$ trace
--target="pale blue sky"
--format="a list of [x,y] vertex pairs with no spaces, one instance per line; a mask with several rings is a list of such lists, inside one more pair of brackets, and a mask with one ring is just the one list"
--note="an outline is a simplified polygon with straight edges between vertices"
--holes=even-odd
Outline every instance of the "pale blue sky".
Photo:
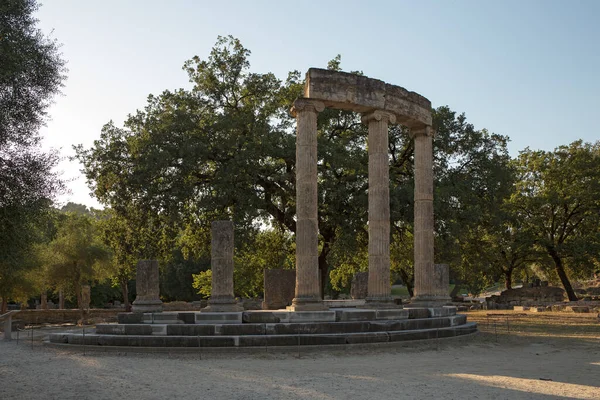
[[[72,155],[71,145],[81,143],[89,147],[99,136],[102,125],[112,119],[120,125],[127,115],[144,106],[147,94],[188,86],[187,75],[180,69],[184,61],[195,55],[206,58],[218,35],[234,35],[252,52],[250,63],[253,72],[272,72],[283,80],[290,70],[306,71],[310,67],[322,67],[339,52],[344,70],[362,70],[366,75],[413,90],[430,99],[434,107],[445,105],[465,114],[475,126],[509,136],[511,155],[526,147],[549,150],[580,138],[589,141],[598,141],[600,130],[596,119],[600,112],[600,0],[442,1],[247,1],[46,0],[37,14],[41,28],[63,43],[63,55],[68,61],[69,75],[64,92],[50,110],[51,121],[43,131],[48,146],[61,148],[65,156]],[[61,199],[95,206],[76,164],[65,161],[62,165],[73,193]]]

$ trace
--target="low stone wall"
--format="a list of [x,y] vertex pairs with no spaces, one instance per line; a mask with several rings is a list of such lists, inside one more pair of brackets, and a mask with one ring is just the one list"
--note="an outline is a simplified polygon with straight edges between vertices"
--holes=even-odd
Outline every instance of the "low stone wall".
[[[20,321],[26,324],[53,324],[76,323],[81,319],[81,311],[78,309],[69,309],[67,310],[23,310],[12,318],[15,321]],[[118,313],[122,312],[122,310],[116,309],[112,310],[98,309],[90,309],[86,316],[86,320],[91,321],[95,321],[116,322]]]
[[545,287],[540,287],[509,289],[504,291],[498,296],[491,296],[486,299],[487,307],[489,309],[508,309],[514,306],[519,306],[550,305],[562,302],[565,300],[565,293],[564,289],[557,287]]

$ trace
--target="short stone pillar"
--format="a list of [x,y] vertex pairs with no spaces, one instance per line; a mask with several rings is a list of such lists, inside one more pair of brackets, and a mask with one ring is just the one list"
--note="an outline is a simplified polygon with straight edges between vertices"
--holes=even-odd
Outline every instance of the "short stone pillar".
[[365,299],[368,295],[368,288],[369,272],[357,272],[353,277],[351,283],[351,288],[350,292],[351,298],[355,300],[358,299]]
[[4,341],[8,341],[12,340],[12,315],[13,315],[20,312],[21,311],[11,310],[13,311],[8,311],[6,314],[0,315],[0,321],[4,318]]
[[421,129],[416,129],[411,132],[414,142],[414,183],[415,187],[414,198],[414,294],[410,305],[419,306],[432,306],[441,305],[449,299],[448,292],[444,295],[439,295],[439,286],[434,265],[434,226],[433,203],[433,129],[428,126]]
[[368,170],[368,180],[369,184],[368,195],[369,267],[368,290],[365,307],[374,308],[393,308],[397,307],[391,296],[390,265],[390,214],[389,181],[388,128],[389,123],[393,124],[397,121],[395,115],[384,111],[375,111],[362,116],[362,122],[368,125],[368,155],[369,159]]
[[434,288],[433,294],[438,298],[439,302],[450,302],[451,298],[449,294],[449,264],[434,264],[434,280],[436,284]]
[[64,309],[64,305],[65,299],[64,292],[61,288],[59,291],[59,300],[58,309]]
[[284,309],[291,304],[295,294],[296,270],[280,269],[264,269],[264,300],[262,304],[262,309],[267,310],[271,310]]
[[83,310],[89,311],[91,299],[91,286],[89,285],[82,285],[81,288],[81,306]]
[[296,212],[297,216],[296,229],[296,279],[295,296],[289,309],[293,311],[312,311],[325,310],[326,308],[321,299],[320,276],[318,262],[318,204],[317,171],[317,114],[325,109],[324,102],[301,98],[296,100],[290,113],[297,118],[296,159]]
[[152,312],[162,312],[162,302],[159,296],[159,265],[157,260],[140,260],[137,265],[136,278],[136,298],[132,305],[132,311],[137,313]]
[[211,224],[211,257],[212,285],[211,296],[208,302],[208,306],[201,310],[204,312],[238,312],[243,311],[243,306],[237,303],[234,297],[233,275],[234,269],[234,226],[232,221],[213,221]]
[[41,293],[40,308],[43,310],[47,310],[48,308],[47,294],[45,291]]

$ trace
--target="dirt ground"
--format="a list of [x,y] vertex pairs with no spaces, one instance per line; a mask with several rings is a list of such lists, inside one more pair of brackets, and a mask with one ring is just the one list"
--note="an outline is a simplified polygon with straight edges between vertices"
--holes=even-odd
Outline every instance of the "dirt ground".
[[539,317],[522,314],[491,317],[481,313],[468,315],[470,319],[480,321],[481,333],[467,337],[447,340],[405,343],[396,347],[376,348],[350,348],[333,351],[222,355],[197,353],[149,354],[85,352],[81,348],[68,350],[43,346],[39,340],[45,335],[43,330],[36,332],[33,344],[22,337],[19,343],[0,341],[0,399],[187,399],[507,399],[600,399],[600,323],[597,318],[578,319],[571,324],[540,322]]

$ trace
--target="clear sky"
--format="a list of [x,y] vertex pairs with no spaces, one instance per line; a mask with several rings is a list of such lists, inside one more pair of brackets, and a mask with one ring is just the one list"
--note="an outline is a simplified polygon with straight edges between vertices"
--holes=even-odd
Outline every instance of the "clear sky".
[[[89,148],[99,136],[101,127],[111,119],[120,125],[127,115],[144,106],[148,94],[189,86],[182,64],[195,55],[206,58],[219,35],[234,35],[252,52],[250,60],[252,72],[272,72],[283,80],[290,70],[306,71],[310,67],[325,67],[328,60],[341,53],[343,70],[361,70],[368,76],[418,92],[431,100],[434,107],[447,104],[455,111],[464,112],[473,125],[511,137],[509,148],[513,156],[526,147],[549,150],[578,139],[597,141],[600,135],[600,128],[596,119],[600,112],[600,0],[553,0],[355,1],[179,0],[163,1],[141,0],[45,0],[38,14],[40,28],[63,44],[62,50],[69,69],[66,86],[49,111],[51,120],[43,131],[46,146],[60,148],[65,157],[72,155],[71,145],[81,143]],[[65,160],[61,165],[72,192],[60,200],[98,206],[90,196],[78,163]]]

